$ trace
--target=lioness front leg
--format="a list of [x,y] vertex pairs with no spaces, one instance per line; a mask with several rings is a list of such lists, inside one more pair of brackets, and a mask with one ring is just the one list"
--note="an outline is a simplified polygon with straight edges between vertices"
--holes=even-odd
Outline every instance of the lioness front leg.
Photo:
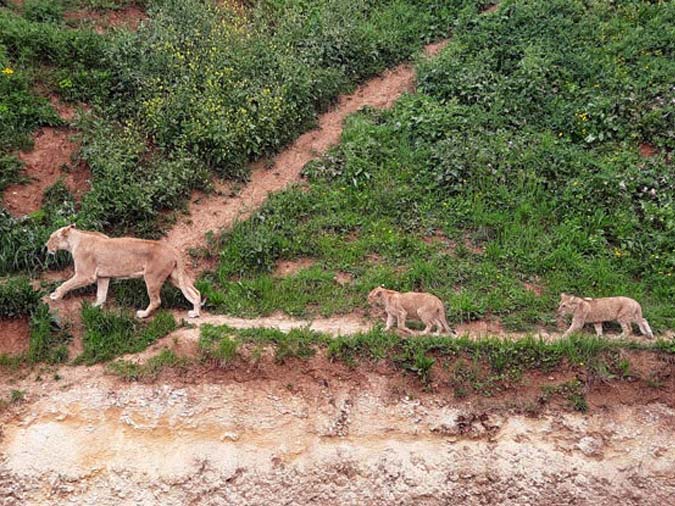
[[75,273],[73,277],[66,281],[61,285],[53,292],[49,296],[51,300],[59,300],[68,292],[81,287],[86,286],[95,282],[97,277],[93,276],[86,276]]
[[97,291],[96,300],[93,307],[100,307],[106,302],[110,279],[111,278],[97,278]]
[[599,323],[595,323],[594,325],[595,331],[597,336],[602,336],[603,334],[603,326],[601,322]]

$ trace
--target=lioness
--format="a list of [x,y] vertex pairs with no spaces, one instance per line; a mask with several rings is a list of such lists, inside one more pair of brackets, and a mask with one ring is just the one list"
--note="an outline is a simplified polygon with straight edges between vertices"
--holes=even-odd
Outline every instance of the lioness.
[[573,314],[573,319],[571,325],[562,337],[566,336],[581,329],[585,323],[593,323],[597,335],[601,336],[603,332],[602,323],[608,321],[618,321],[622,329],[621,338],[632,334],[631,323],[635,322],[642,333],[648,337],[653,339],[653,334],[647,320],[643,318],[640,303],[629,297],[583,298],[562,293],[558,310],[558,315]]
[[78,230],[73,224],[54,231],[47,242],[47,250],[52,255],[58,250],[70,251],[74,260],[75,274],[49,295],[52,300],[59,300],[69,291],[97,282],[96,307],[105,304],[110,278],[131,278],[144,277],[150,302],[147,308],[136,312],[137,317],[144,318],[161,305],[160,290],[167,277],[184,295],[193,305],[193,310],[188,313],[189,318],[199,317],[201,305],[201,296],[185,272],[179,253],[172,247],[159,242],[126,237],[112,238],[100,233]]
[[378,304],[384,306],[387,317],[385,330],[389,330],[396,320],[397,328],[407,333],[413,333],[406,326],[406,318],[410,316],[423,322],[426,326],[422,332],[427,335],[435,325],[437,334],[441,331],[448,333],[453,333],[446,319],[445,311],[442,301],[437,297],[431,294],[416,292],[407,292],[403,293],[381,287],[377,287],[369,293],[367,300],[372,305]]

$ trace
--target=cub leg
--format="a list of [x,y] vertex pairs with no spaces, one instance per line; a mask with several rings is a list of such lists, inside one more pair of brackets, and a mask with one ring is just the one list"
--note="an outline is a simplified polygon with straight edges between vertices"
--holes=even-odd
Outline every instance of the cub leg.
[[[434,309],[430,310],[423,308],[417,310],[418,317],[425,324],[425,328],[423,329],[422,334],[429,334],[434,326],[438,327],[437,322],[435,318],[435,313]],[[436,334],[439,333],[437,329]]]
[[87,276],[79,274],[76,272],[74,276],[65,282],[61,285],[53,292],[49,296],[51,300],[58,300],[62,298],[65,294],[72,290],[94,283],[96,280],[96,276],[94,275]]
[[578,331],[583,328],[584,323],[584,319],[574,317],[571,324],[567,331],[562,335],[562,339],[567,337],[571,334]]
[[396,315],[397,324],[397,328],[404,332],[408,334],[412,333],[412,332],[406,325],[407,312],[403,309],[399,310]]
[[396,319],[395,315],[391,313],[387,313],[387,317],[385,330],[387,331],[391,329],[391,328],[394,324]]
[[627,337],[631,335],[632,334],[632,330],[631,325],[629,321],[622,320],[618,322],[621,324],[622,332],[620,336],[621,337]]
[[109,286],[110,278],[102,278],[98,277],[97,280],[97,291],[96,300],[93,306],[96,307],[102,306],[107,300],[107,295]]
[[654,337],[651,329],[646,319],[642,318],[637,321],[637,323],[639,328],[642,334],[648,337],[648,338],[652,338]]
[[603,327],[602,322],[598,323],[595,323],[594,325],[595,331],[597,336],[602,336],[603,334]]

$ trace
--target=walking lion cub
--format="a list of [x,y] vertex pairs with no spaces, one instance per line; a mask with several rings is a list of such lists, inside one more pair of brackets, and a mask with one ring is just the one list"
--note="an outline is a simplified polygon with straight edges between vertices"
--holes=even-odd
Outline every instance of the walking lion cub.
[[562,293],[558,310],[558,315],[573,314],[573,319],[571,325],[563,335],[563,338],[581,329],[587,323],[593,323],[597,335],[601,336],[603,332],[602,323],[609,321],[618,321],[622,329],[621,337],[626,337],[632,333],[631,323],[636,323],[642,333],[649,338],[653,338],[653,334],[647,320],[643,318],[640,304],[632,298],[627,297],[583,298]]
[[62,284],[49,296],[53,300],[59,300],[69,291],[97,282],[97,293],[95,307],[104,304],[106,300],[110,278],[144,278],[149,298],[148,308],[136,312],[137,317],[144,318],[161,305],[160,290],[167,277],[193,305],[193,310],[189,311],[188,317],[199,317],[201,305],[201,295],[185,272],[179,253],[173,247],[159,242],[126,237],[118,238],[111,238],[101,233],[78,230],[74,224],[61,228],[52,233],[47,243],[47,251],[52,254],[59,250],[65,250],[71,253],[74,261],[75,273],[73,277]]
[[395,321],[399,329],[406,333],[412,333],[411,329],[406,327],[406,317],[421,320],[425,325],[423,334],[429,333],[434,326],[437,334],[441,331],[449,334],[453,333],[447,321],[443,304],[439,298],[431,294],[416,292],[407,292],[403,293],[381,287],[377,287],[370,292],[367,300],[372,305],[380,305],[384,307],[387,317],[385,330],[390,330]]

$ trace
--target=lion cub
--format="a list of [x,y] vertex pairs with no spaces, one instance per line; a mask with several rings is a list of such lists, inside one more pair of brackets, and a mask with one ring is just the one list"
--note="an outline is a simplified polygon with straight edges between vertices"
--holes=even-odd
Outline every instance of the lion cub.
[[435,325],[437,335],[441,331],[448,333],[453,333],[446,319],[445,311],[442,301],[437,297],[428,293],[410,292],[403,293],[381,287],[377,287],[370,292],[367,300],[372,305],[378,304],[384,307],[387,317],[385,330],[389,330],[396,320],[397,328],[407,333],[412,333],[411,329],[406,327],[406,320],[408,316],[422,321],[425,325],[422,334],[428,334]]
[[573,319],[571,325],[562,337],[566,337],[570,334],[579,330],[587,323],[593,323],[597,335],[601,336],[603,332],[602,323],[608,321],[618,321],[622,329],[621,338],[632,334],[631,323],[636,323],[642,333],[648,337],[653,339],[653,334],[647,320],[643,318],[640,304],[632,298],[619,296],[593,299],[578,297],[562,293],[558,310],[558,315],[573,314]]

